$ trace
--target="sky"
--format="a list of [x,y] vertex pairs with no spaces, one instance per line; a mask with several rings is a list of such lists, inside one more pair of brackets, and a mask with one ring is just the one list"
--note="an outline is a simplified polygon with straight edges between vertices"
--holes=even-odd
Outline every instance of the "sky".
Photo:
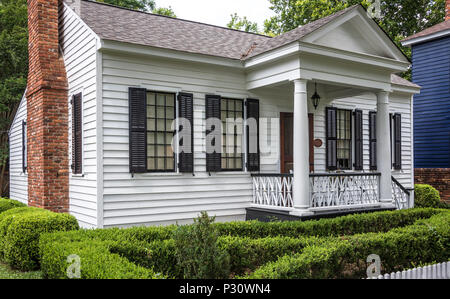
[[275,14],[269,9],[270,5],[269,0],[155,0],[157,7],[167,7],[171,6],[178,18],[201,22],[225,27],[231,19],[230,15],[236,13],[241,17],[246,16],[250,20],[258,23],[259,29],[262,32],[264,21]]

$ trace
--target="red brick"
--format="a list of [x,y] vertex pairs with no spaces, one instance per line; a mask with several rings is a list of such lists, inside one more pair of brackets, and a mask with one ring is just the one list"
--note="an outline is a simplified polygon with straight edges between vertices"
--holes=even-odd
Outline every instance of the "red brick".
[[69,172],[68,149],[68,86],[64,62],[59,51],[58,28],[58,10],[59,0],[28,0],[29,52],[29,73],[27,87],[27,100],[28,174],[28,193],[29,205],[43,208],[58,212],[69,212]]
[[435,188],[439,191],[441,196],[441,200],[450,203],[450,168],[421,168],[419,169],[415,169],[415,180],[416,184],[429,184]]

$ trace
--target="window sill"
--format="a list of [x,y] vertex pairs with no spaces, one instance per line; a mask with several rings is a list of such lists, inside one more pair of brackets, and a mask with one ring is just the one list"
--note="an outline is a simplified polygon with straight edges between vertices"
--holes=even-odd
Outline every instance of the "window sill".
[[224,171],[220,172],[213,172],[212,171],[211,176],[215,175],[216,176],[221,176],[238,175],[243,175],[250,174],[250,172],[240,171]]
[[71,174],[71,177],[74,178],[84,178],[87,176],[84,174]]
[[156,172],[154,173],[146,173],[134,174],[134,177],[137,178],[157,177],[176,177],[185,175],[183,173],[179,173],[173,172],[174,173],[160,172],[161,173]]

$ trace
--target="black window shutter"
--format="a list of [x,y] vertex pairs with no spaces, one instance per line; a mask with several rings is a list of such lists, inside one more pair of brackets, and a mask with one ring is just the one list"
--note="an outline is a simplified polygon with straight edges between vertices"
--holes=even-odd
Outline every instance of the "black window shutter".
[[75,174],[82,174],[82,94],[80,93],[73,96],[72,101],[72,172]]
[[25,173],[27,169],[27,155],[26,151],[27,145],[27,138],[26,133],[27,135],[26,128],[26,121],[22,121],[22,167],[23,173]]
[[146,120],[146,111],[147,93],[146,89],[140,88],[129,88],[129,139],[130,173],[143,173],[147,172],[147,135],[146,131],[147,127]]
[[373,111],[369,112],[369,143],[370,163],[370,169],[373,170],[377,170],[377,146],[376,125],[376,119],[377,113]]
[[[259,99],[247,99],[246,109],[246,119],[255,119],[257,126],[257,132],[250,132],[250,128],[251,127],[247,126],[247,171],[260,171],[260,157],[259,134]],[[250,153],[250,149],[254,149],[254,145],[250,147],[250,142],[256,142],[256,147],[257,153]],[[249,135],[252,134],[252,136]]]
[[[191,130],[190,134],[191,138],[191,148],[190,152],[185,152],[183,151],[179,153],[179,171],[183,173],[194,173],[194,132],[193,128],[194,124],[193,113],[193,94],[183,93],[178,94],[178,117],[183,118],[189,121],[190,123]],[[182,146],[184,141],[180,140],[180,146]],[[185,130],[185,128],[178,128],[181,130]]]
[[326,110],[326,165],[328,170],[336,170],[337,168],[337,112],[337,108],[332,107],[328,107]]
[[[221,118],[221,97],[216,95],[206,95],[206,111],[205,115],[206,119],[216,118],[219,119]],[[206,156],[207,172],[216,172],[221,171],[221,152],[217,153],[215,150],[212,154],[207,152]],[[214,138],[211,144],[220,148],[222,147],[221,142],[222,144],[221,138]],[[206,130],[206,134],[207,136],[211,133],[213,129],[221,129],[219,128],[214,128],[213,126],[212,130]]]
[[360,110],[355,110],[354,112],[355,134],[355,144],[354,142],[355,150],[355,159],[354,166],[355,170],[363,170],[363,112]]
[[401,126],[401,114],[396,114],[393,116],[394,126],[394,168],[398,170],[402,168],[402,147]]

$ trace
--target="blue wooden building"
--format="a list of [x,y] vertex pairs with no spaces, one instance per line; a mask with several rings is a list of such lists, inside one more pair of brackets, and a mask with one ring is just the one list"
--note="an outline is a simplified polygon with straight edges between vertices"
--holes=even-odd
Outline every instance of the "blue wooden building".
[[447,14],[447,20],[426,30],[409,37],[402,42],[404,46],[411,46],[413,67],[412,72],[412,81],[422,87],[421,93],[414,96],[414,139],[415,159],[414,157],[415,168],[450,168],[450,19]]

